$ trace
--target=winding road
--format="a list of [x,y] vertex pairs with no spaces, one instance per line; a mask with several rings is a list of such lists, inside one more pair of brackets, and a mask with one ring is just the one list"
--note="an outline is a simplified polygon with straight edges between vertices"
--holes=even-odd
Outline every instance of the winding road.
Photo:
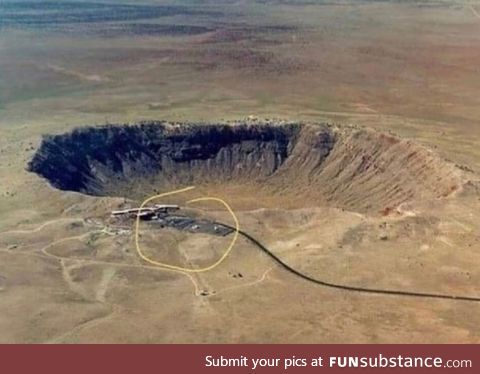
[[[315,284],[326,287],[353,292],[395,296],[414,297],[421,298],[442,299],[473,302],[480,302],[480,297],[430,293],[407,291],[384,289],[368,288],[364,287],[352,286],[334,283],[329,282],[314,278],[292,267],[286,263],[256,239],[244,231],[239,229],[239,234],[255,245],[258,248],[272,259],[281,267],[290,273],[302,279]],[[233,229],[234,228],[226,224],[222,223],[222,225]]]

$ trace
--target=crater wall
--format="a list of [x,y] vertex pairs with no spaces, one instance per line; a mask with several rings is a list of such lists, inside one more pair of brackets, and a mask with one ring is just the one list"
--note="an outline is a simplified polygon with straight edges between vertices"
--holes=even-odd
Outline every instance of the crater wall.
[[329,204],[356,211],[367,212],[387,212],[404,202],[419,199],[434,199],[447,197],[462,186],[462,171],[430,150],[411,141],[366,129],[315,124],[285,123],[187,124],[174,124],[163,122],[141,123],[143,124],[81,128],[65,134],[44,137],[40,147],[27,168],[48,180],[54,188],[101,196],[107,195],[140,198],[151,189],[212,183],[221,184],[249,184],[273,194],[304,196],[313,205]]

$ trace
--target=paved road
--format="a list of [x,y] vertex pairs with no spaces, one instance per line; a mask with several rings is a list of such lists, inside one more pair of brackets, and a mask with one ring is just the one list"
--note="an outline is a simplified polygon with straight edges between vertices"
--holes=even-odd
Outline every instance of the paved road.
[[[443,299],[473,302],[480,302],[480,297],[442,294],[407,291],[383,289],[368,288],[338,284],[324,281],[312,277],[293,268],[284,262],[256,239],[244,231],[239,229],[239,234],[248,240],[275,261],[281,267],[291,273],[309,282],[326,287],[338,289],[353,292],[396,296],[413,297],[422,298]],[[223,226],[231,227],[227,225],[222,223]]]

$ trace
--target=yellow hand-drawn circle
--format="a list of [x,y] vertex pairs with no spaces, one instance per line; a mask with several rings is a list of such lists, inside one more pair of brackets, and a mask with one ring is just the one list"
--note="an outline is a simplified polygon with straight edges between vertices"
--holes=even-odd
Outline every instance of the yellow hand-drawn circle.
[[[187,201],[187,204],[190,204],[202,201],[213,201],[221,203],[227,210],[233,218],[235,225],[235,230],[233,238],[223,254],[215,263],[203,268],[186,268],[156,261],[148,257],[143,253],[139,244],[139,237],[140,215],[137,213],[135,228],[135,244],[138,255],[145,261],[153,265],[172,270],[189,273],[196,273],[205,272],[213,269],[222,263],[232,250],[239,236],[239,223],[238,219],[228,203],[227,203],[222,199],[215,197],[200,197]],[[172,195],[186,192],[195,188],[194,186],[184,188],[167,192],[152,196],[143,201],[139,208],[140,210],[148,203],[153,200]]]

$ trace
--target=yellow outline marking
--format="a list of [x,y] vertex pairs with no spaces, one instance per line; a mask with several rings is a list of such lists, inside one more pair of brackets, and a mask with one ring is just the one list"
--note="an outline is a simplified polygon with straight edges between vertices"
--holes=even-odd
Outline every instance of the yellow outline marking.
[[[172,265],[156,261],[149,258],[142,252],[139,243],[139,233],[140,217],[137,213],[135,229],[135,244],[138,255],[145,261],[149,263],[166,269],[188,273],[196,273],[205,272],[213,269],[222,263],[232,250],[239,236],[239,223],[238,219],[228,203],[227,203],[222,199],[214,197],[201,197],[187,201],[187,204],[190,204],[202,201],[215,201],[220,203],[225,206],[225,207],[232,217],[235,223],[235,232],[232,240],[223,255],[214,263],[206,267],[195,269]],[[153,200],[172,195],[186,192],[195,188],[196,187],[191,186],[185,188],[164,193],[150,197],[143,201],[139,208],[140,211],[147,203]]]

